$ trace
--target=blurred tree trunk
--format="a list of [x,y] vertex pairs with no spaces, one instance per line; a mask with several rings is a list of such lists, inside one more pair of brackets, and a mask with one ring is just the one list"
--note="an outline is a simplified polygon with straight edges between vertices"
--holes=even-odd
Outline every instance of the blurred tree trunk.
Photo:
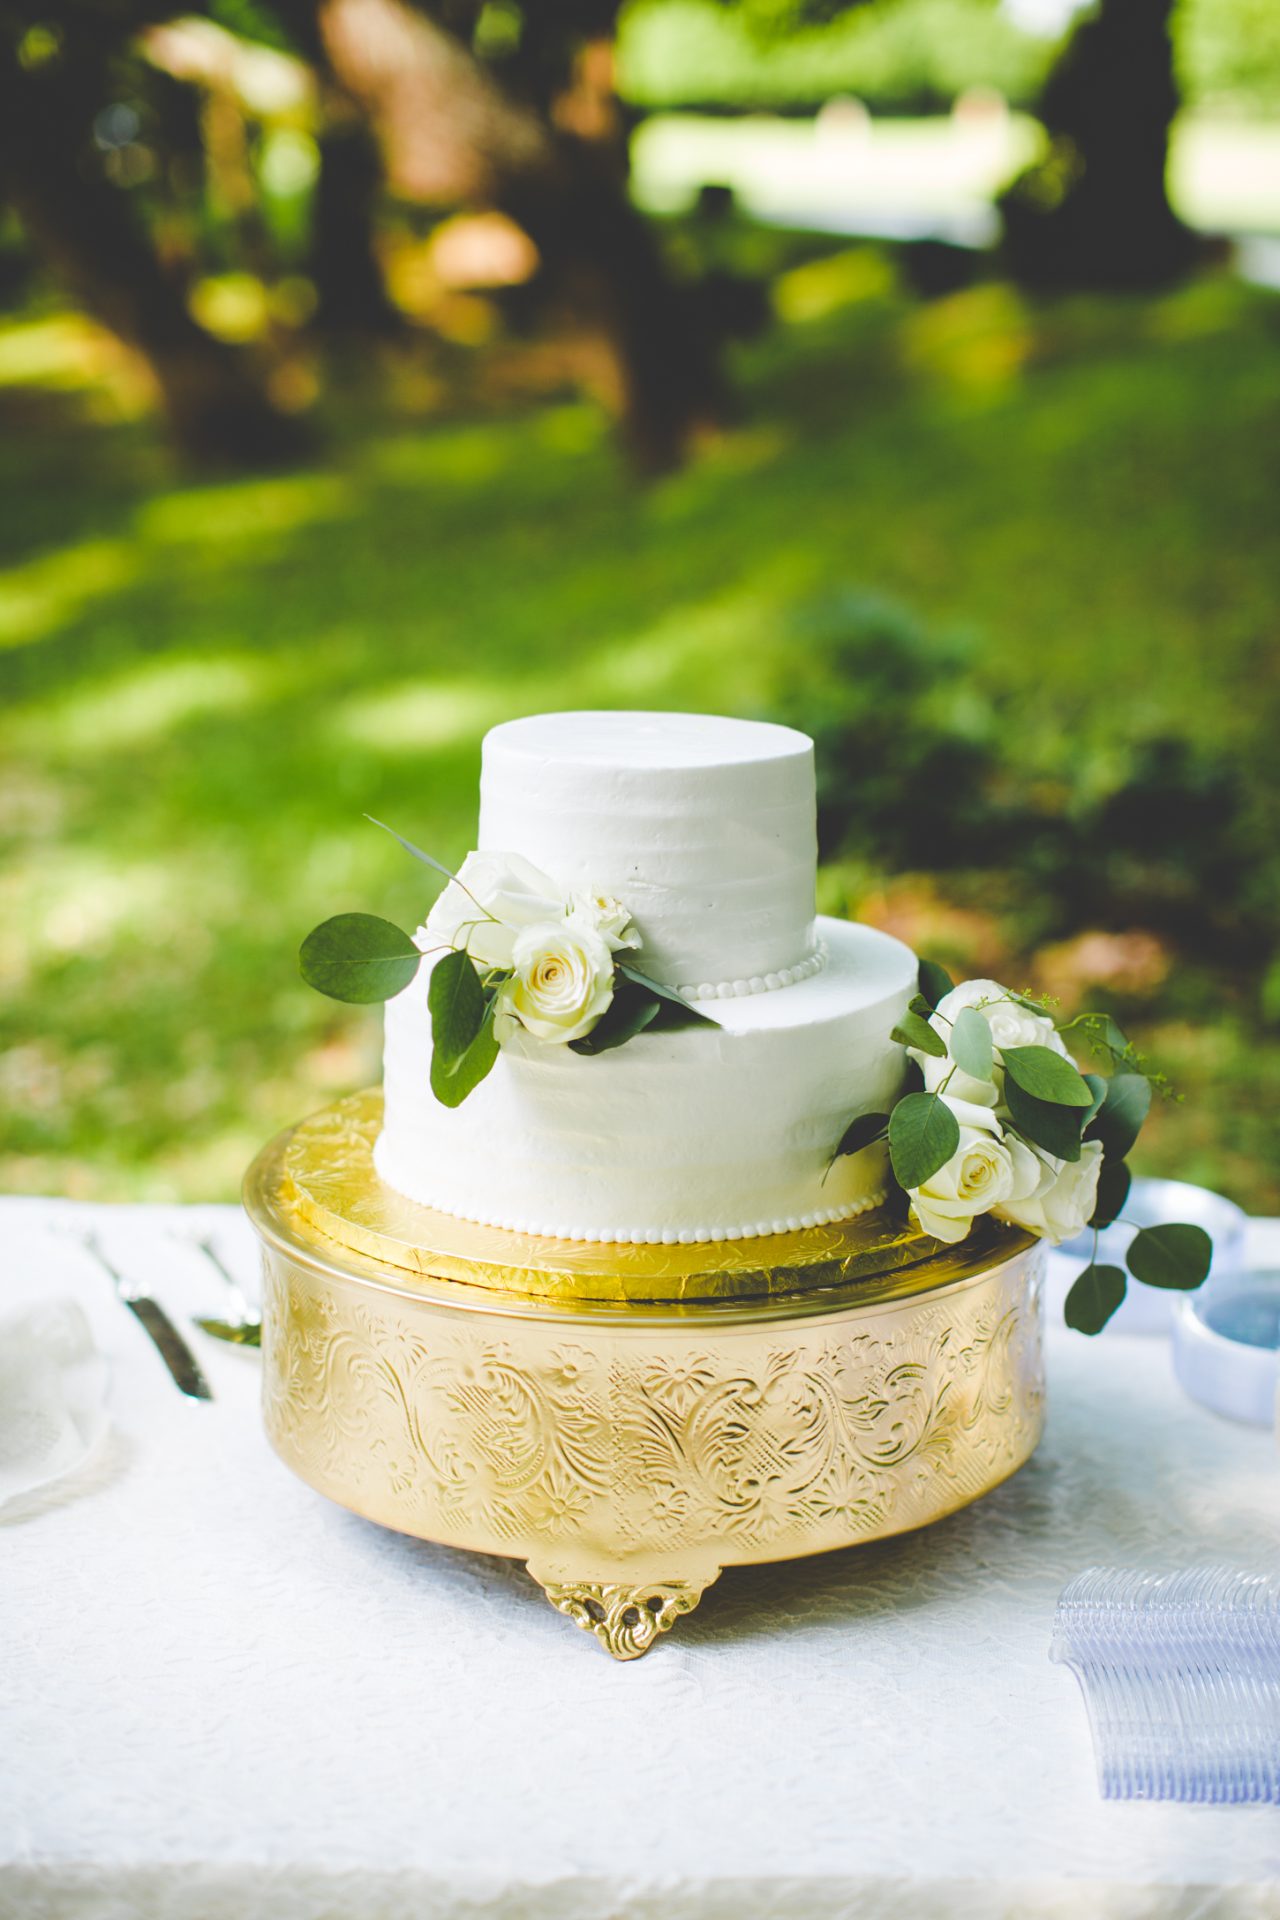
[[384,176],[376,142],[367,124],[339,102],[332,103],[319,141],[320,165],[312,211],[307,270],[318,295],[314,322],[321,331],[345,335],[393,336],[403,331],[403,319],[389,298],[375,246],[375,216]]
[[254,363],[246,353],[217,341],[196,324],[187,310],[182,284],[165,270],[125,190],[105,177],[92,139],[94,117],[111,98],[109,49],[85,36],[30,71],[24,68],[13,45],[0,52],[0,181],[32,242],[75,300],[144,357],[155,376],[175,435],[183,450],[200,459],[264,460],[293,451],[299,440],[297,427],[273,407]]
[[384,185],[384,169],[378,141],[360,104],[344,86],[331,61],[321,25],[319,0],[277,0],[275,10],[300,54],[320,78],[319,170],[311,211],[307,272],[318,295],[313,325],[320,334],[393,337],[404,329],[403,318],[388,295],[375,241],[377,207]]
[[509,91],[459,38],[403,0],[320,0],[319,23],[327,60],[343,88],[361,103],[378,131],[391,184],[411,198],[443,206],[491,206],[506,212],[526,231],[540,254],[542,276],[599,334],[608,347],[625,435],[640,466],[655,472],[678,463],[696,429],[723,416],[725,397],[714,336],[691,289],[672,282],[654,234],[626,196],[625,142],[607,125],[598,88],[582,81],[548,105]]
[[1017,279],[1038,289],[1146,289],[1168,284],[1189,270],[1199,242],[1170,209],[1165,186],[1169,128],[1179,103],[1169,30],[1174,0],[1101,0],[1100,8],[1077,27],[1049,76],[1038,113],[1050,137],[1049,154],[1022,174],[1004,196],[1005,254]]

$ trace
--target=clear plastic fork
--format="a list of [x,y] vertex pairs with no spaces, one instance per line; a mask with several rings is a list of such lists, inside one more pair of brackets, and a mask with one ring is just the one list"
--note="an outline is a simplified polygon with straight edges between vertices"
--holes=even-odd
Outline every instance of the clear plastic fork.
[[1168,1574],[1092,1567],[1067,1585],[1059,1599],[1049,1657],[1073,1671],[1085,1697],[1102,1797],[1182,1800],[1218,1804],[1280,1802],[1280,1579],[1218,1566]]

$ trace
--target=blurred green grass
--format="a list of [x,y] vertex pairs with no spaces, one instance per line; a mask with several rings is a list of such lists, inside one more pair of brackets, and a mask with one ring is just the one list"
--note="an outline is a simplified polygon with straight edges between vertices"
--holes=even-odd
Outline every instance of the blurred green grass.
[[[737,359],[743,423],[681,475],[643,491],[620,466],[605,420],[582,401],[553,401],[513,414],[412,423],[378,400],[374,376],[349,394],[324,461],[275,477],[197,482],[172,470],[151,421],[119,399],[117,378],[77,323],[54,317],[0,329],[0,466],[2,838],[0,1188],[119,1198],[230,1197],[246,1160],[270,1131],[377,1073],[377,1014],[341,1009],[307,992],[295,973],[298,938],[330,912],[365,907],[413,925],[426,904],[417,869],[361,818],[371,811],[449,859],[472,842],[480,734],[495,721],[533,708],[633,704],[766,713],[784,697],[794,664],[789,609],[835,582],[869,586],[979,638],[976,672],[1027,770],[1099,763],[1137,734],[1174,730],[1235,759],[1260,785],[1272,781],[1280,695],[1274,528],[1280,488],[1280,301],[1220,276],[1153,303],[1071,302],[1035,311],[995,284],[919,308],[902,299],[883,255],[859,247],[791,269],[777,284],[781,326]],[[1280,1210],[1272,1141],[1280,1043],[1261,1027],[1255,979],[1227,972],[1174,982],[1138,1024],[1189,1097],[1160,1115],[1145,1165],[1217,1183],[1254,1208]]]

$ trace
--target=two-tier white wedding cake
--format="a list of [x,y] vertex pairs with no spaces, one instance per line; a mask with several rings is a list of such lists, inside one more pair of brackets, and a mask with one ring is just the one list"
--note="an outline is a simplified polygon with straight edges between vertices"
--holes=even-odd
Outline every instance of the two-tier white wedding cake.
[[462,1104],[447,1108],[432,1095],[429,987],[438,949],[385,1010],[385,1119],[374,1157],[381,1179],[411,1199],[470,1221],[582,1241],[685,1243],[763,1235],[850,1218],[884,1200],[888,1168],[883,1145],[832,1162],[835,1145],[855,1115],[890,1108],[903,1083],[904,1053],[888,1036],[915,990],[917,961],[902,943],[869,928],[817,917],[813,742],[790,728],[715,717],[662,713],[579,712],[538,716],[495,727],[484,740],[478,849],[520,856],[572,894],[616,900],[628,911],[641,942],[633,957],[651,979],[673,988],[715,1023],[639,1032],[629,1043],[591,1057],[517,1029],[506,1034],[495,1066]]

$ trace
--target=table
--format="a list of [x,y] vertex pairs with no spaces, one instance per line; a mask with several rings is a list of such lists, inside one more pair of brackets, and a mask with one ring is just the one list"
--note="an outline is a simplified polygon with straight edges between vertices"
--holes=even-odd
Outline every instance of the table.
[[[209,1407],[181,1399],[139,1329],[64,1230],[89,1226],[178,1313],[226,1310],[206,1266],[180,1239],[209,1230],[247,1280],[256,1256],[234,1208],[87,1207],[54,1201],[0,1200],[0,1312],[44,1291],[79,1298],[114,1365],[113,1434],[83,1473],[0,1518],[0,1914],[7,1920],[433,1920],[494,1913],[536,1920],[823,1920],[903,1915],[971,1920],[1105,1912],[1109,1919],[1280,1915],[1280,1811],[1102,1803],[1097,1794],[1085,1716],[1073,1678],[1046,1658],[1054,1603],[1065,1580],[1091,1563],[1173,1567],[1217,1559],[1264,1572],[1280,1569],[1280,1464],[1273,1435],[1220,1420],[1182,1396],[1162,1340],[1049,1334],[1049,1431],[1031,1466],[977,1506],[918,1535],[770,1568],[727,1570],[695,1615],[646,1659],[620,1667],[551,1610],[519,1566],[391,1535],[321,1500],[274,1461],[256,1420],[257,1356],[194,1335],[217,1396]],[[1254,1224],[1254,1257],[1280,1258],[1280,1222]]]

